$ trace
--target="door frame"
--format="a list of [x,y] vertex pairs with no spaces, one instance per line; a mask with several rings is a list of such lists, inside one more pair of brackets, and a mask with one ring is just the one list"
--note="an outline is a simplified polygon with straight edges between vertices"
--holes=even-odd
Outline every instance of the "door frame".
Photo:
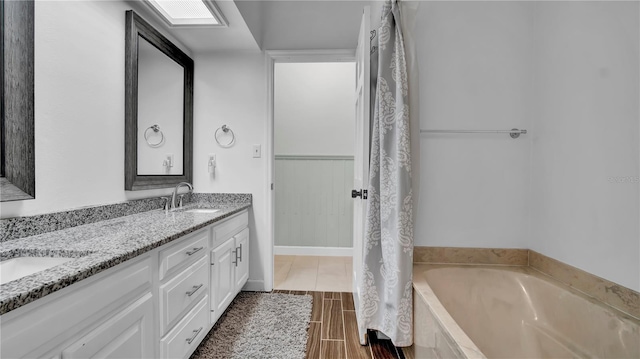
[[267,168],[266,179],[266,186],[268,193],[266,197],[267,228],[271,251],[269,259],[270,263],[269,267],[270,275],[265,276],[265,290],[269,291],[273,289],[275,276],[274,269],[275,221],[275,200],[273,187],[275,171],[274,134],[274,98],[275,92],[274,83],[275,63],[304,63],[327,62],[355,62],[355,49],[336,49],[334,50],[275,50],[265,51],[267,79],[267,129],[265,142],[266,144]]

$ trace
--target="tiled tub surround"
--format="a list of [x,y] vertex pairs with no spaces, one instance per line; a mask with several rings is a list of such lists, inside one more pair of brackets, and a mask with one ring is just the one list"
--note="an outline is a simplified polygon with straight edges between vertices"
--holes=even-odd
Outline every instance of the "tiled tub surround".
[[420,320],[416,320],[416,357],[428,357],[435,352],[440,357],[477,358],[516,358],[563,358],[567,357],[640,358],[640,320],[632,317],[603,304],[527,266],[457,265],[414,264],[414,294],[416,315],[420,316]]
[[604,303],[640,319],[640,293],[631,289],[599,277],[546,256],[531,250],[529,252],[529,266]]
[[413,263],[433,263],[466,264],[482,264],[505,265],[528,265],[528,255],[529,251],[525,249],[478,248],[452,247],[414,247]]
[[[241,211],[251,205],[251,195],[235,195],[195,194],[192,202],[183,209],[167,213],[161,209],[148,210],[128,215],[121,205],[109,205],[116,207],[98,210],[108,214],[107,220],[99,221],[93,216],[87,216],[91,220],[83,222],[84,217],[77,214],[77,211],[92,213],[92,209],[88,208],[71,211],[70,217],[65,217],[64,212],[39,217],[44,221],[67,223],[75,223],[72,227],[16,239],[6,240],[0,243],[0,259],[6,259],[22,256],[60,256],[77,258],[61,265],[0,285],[0,314],[6,313],[132,258]],[[31,227],[40,223],[25,217],[21,223],[20,218],[3,221],[12,221],[13,226],[22,228],[19,233],[29,232]],[[187,213],[188,208],[215,208],[220,210],[214,213]],[[43,223],[46,228],[53,227],[48,223]],[[119,217],[112,213],[120,213]]]
[[640,293],[631,289],[599,277],[531,250],[525,249],[466,248],[442,247],[414,247],[414,263],[447,264],[476,264],[528,266],[565,284],[583,293],[634,317],[640,319]]

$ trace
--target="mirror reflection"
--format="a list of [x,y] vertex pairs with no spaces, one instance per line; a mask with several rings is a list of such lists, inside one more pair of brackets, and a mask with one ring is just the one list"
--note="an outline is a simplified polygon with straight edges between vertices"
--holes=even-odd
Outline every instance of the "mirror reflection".
[[138,35],[138,120],[137,171],[138,175],[183,175],[183,116],[184,68],[142,37]]

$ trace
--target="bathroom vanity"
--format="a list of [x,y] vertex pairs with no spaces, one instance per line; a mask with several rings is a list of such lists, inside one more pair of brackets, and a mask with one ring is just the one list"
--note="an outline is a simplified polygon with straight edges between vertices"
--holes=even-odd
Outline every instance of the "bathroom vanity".
[[38,357],[49,358],[123,357],[130,358],[188,358],[232,301],[247,281],[249,272],[249,253],[248,204],[234,204],[215,209],[186,209],[173,212],[154,210],[34,236],[3,242],[1,255],[6,256],[42,256],[46,253],[55,256],[78,256],[62,264],[0,286],[1,357],[6,358]]

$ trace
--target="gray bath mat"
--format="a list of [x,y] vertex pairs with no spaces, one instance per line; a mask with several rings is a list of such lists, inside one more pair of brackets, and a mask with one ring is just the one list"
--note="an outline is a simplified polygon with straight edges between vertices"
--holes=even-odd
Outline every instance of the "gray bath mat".
[[241,292],[232,303],[191,357],[191,359],[236,359],[263,358],[304,359],[308,335],[307,330],[310,322],[312,303],[312,297],[308,295],[294,295],[274,293]]

